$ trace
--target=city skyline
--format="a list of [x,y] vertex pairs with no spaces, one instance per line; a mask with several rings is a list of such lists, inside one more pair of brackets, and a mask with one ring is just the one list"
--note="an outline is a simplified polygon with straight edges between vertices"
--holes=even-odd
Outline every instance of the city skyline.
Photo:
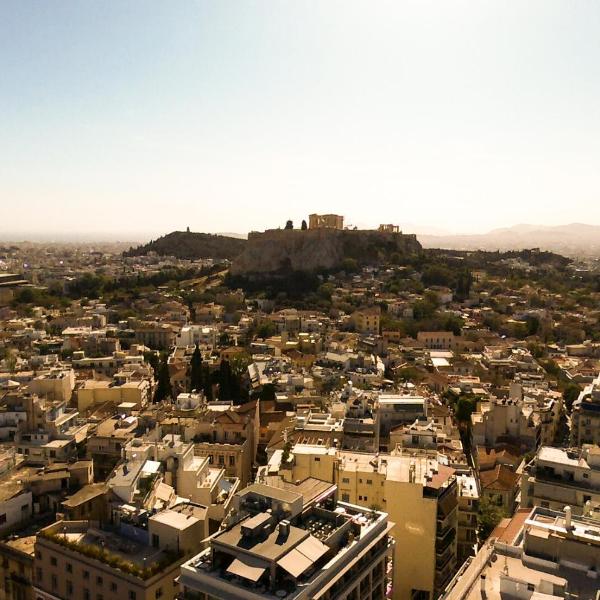
[[188,226],[194,231],[243,233],[269,227],[316,212],[341,213],[353,224],[374,226],[383,221],[413,225],[415,229],[456,233],[478,233],[519,223],[555,225],[577,222],[600,224],[600,149],[599,6],[561,2],[499,3],[296,3],[289,5],[186,2],[175,5],[156,2],[61,3],[48,6],[9,1],[0,6],[0,65],[4,79],[0,95],[0,193],[3,209],[0,237],[85,237],[142,240]]

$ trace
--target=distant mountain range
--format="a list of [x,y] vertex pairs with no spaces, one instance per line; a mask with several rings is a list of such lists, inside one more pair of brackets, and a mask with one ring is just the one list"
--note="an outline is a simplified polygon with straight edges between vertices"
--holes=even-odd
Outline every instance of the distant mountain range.
[[600,226],[576,223],[566,225],[550,226],[527,224],[521,224],[506,228],[494,229],[484,234],[461,234],[427,235],[417,234],[417,238],[425,248],[442,248],[468,250],[480,249],[485,250],[518,250],[526,248],[539,248],[572,257],[581,256],[600,256]]

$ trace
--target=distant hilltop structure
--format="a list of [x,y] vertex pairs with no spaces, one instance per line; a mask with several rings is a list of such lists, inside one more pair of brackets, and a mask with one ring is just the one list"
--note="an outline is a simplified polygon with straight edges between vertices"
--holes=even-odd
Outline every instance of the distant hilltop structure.
[[392,233],[401,233],[400,229],[398,225],[388,224],[380,224],[378,230],[379,232]]
[[389,260],[394,254],[397,261],[398,257],[420,254],[422,248],[415,235],[401,233],[398,225],[380,225],[377,230],[359,230],[355,228],[344,228],[344,216],[333,214],[310,214],[308,229],[303,221],[302,229],[294,229],[292,221],[288,221],[284,228],[249,233],[247,244],[241,254],[233,260],[231,271],[234,275],[260,274],[264,275],[282,273],[292,271],[313,271],[340,268],[348,258],[360,265],[375,264]]
[[344,226],[344,217],[340,215],[330,214],[325,214],[321,215],[317,214],[311,214],[309,217],[309,229],[332,229],[343,230]]

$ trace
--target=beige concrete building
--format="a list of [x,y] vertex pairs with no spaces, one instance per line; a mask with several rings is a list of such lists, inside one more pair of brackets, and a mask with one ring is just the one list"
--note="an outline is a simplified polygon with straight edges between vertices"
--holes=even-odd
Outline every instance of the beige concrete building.
[[582,600],[597,600],[599,587],[597,573],[600,568],[600,529],[596,520],[572,516],[569,511],[561,512],[536,507],[532,510],[527,509],[518,511],[512,518],[503,520],[475,557],[469,559],[441,596],[439,600],[498,600],[513,599],[536,600],[557,600],[571,598]]
[[35,543],[34,574],[34,598],[44,600],[68,600],[76,596],[86,600],[97,600],[107,598],[122,598],[126,600],[173,600],[179,590],[174,582],[185,555],[160,546],[156,547],[136,541],[116,532],[104,530],[87,521],[59,521],[38,533]]
[[83,412],[91,407],[102,404],[111,403],[117,406],[123,402],[133,404],[135,410],[141,410],[151,400],[152,386],[150,381],[145,379],[133,380],[126,381],[120,384],[109,381],[90,380],[85,381],[82,387],[77,390],[77,404],[79,412]]
[[357,332],[367,334],[378,334],[380,330],[380,326],[381,310],[379,306],[372,306],[374,307],[369,307],[355,311],[352,315],[352,320]]
[[573,405],[571,416],[571,443],[575,446],[580,446],[583,444],[600,444],[600,373],[597,378],[590,384],[584,388],[579,397]]
[[267,598],[289,600],[384,600],[389,581],[388,558],[390,551],[389,531],[391,526],[385,513],[373,511],[367,513],[358,507],[334,501],[327,493],[309,502],[291,486],[286,488],[255,484],[240,492],[236,499],[237,508],[229,525],[210,540],[210,546],[182,566],[179,580],[184,598],[190,600],[263,600]]
[[580,449],[567,449],[544,446],[540,448],[533,460],[524,470],[521,482],[521,506],[526,507],[538,506],[555,510],[562,510],[566,505],[570,506],[573,514],[582,515],[590,514],[600,508],[600,448],[595,445],[585,445]]
[[530,405],[526,405],[522,400],[507,398],[509,399],[493,399],[489,402],[481,404],[481,412],[475,412],[471,415],[472,427],[472,435],[474,444],[488,448],[493,448],[501,444],[509,444],[519,448],[524,452],[532,450],[539,446],[541,437],[541,427],[539,417]]
[[455,470],[438,462],[436,452],[431,453],[415,451],[411,454],[366,454],[308,445],[295,445],[288,462],[281,465],[281,476],[290,481],[301,481],[309,476],[337,484],[340,501],[386,511],[395,525],[391,532],[396,542],[394,566],[394,599],[399,600],[414,598],[435,598],[451,578],[457,565],[458,491]]
[[38,396],[49,400],[64,401],[70,402],[72,394],[75,387],[75,375],[73,369],[53,369],[46,373],[43,373],[34,378],[28,385],[29,392]]
[[453,332],[443,331],[425,332],[427,331],[419,331],[417,334],[417,340],[427,348],[434,350],[450,350],[456,347],[456,337]]
[[31,532],[21,531],[17,537],[0,541],[0,600],[33,600],[33,589],[32,584],[35,535],[31,535]]

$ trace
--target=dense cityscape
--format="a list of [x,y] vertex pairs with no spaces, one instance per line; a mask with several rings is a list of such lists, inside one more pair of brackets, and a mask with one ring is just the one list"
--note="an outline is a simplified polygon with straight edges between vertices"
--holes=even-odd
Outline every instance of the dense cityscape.
[[3,243],[0,255],[0,600],[172,600],[284,599],[411,600],[598,598],[600,561],[600,265],[596,257],[567,258],[540,248],[517,251],[423,249],[417,238],[388,223],[370,231],[346,226],[342,215],[314,214],[241,238],[178,231],[136,248],[118,244]]

